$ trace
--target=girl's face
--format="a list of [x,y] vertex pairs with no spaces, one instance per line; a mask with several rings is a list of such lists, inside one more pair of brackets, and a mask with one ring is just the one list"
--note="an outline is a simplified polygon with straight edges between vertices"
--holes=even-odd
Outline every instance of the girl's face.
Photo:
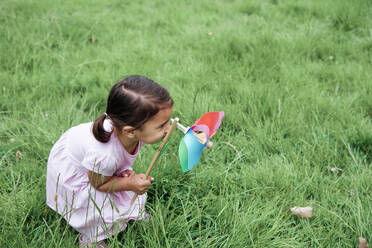
[[155,143],[165,137],[170,128],[170,126],[169,121],[173,111],[172,107],[169,108],[160,110],[156,115],[151,118],[146,122],[144,124],[141,128],[134,131],[134,133],[137,139],[140,140],[146,144],[150,144]]

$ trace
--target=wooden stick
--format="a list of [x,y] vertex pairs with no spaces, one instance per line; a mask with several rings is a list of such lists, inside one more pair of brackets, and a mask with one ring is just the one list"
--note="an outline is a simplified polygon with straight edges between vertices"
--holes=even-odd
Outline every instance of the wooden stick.
[[[161,153],[168,141],[179,120],[180,119],[176,118],[175,119],[172,124],[169,131],[166,136],[165,136],[152,161],[145,175],[147,179],[154,165]],[[138,195],[137,192],[132,199],[131,201],[131,205],[133,204],[136,199]]]

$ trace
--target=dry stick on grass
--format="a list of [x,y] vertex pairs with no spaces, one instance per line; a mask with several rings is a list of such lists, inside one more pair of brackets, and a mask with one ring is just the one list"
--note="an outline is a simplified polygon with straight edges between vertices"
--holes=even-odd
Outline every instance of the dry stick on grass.
[[[146,174],[145,175],[147,179],[154,165],[161,153],[168,141],[179,120],[178,118],[175,118],[171,126],[169,131],[163,140],[154,157],[148,169],[147,170]],[[133,204],[136,199],[138,195],[137,192],[132,199],[131,201],[131,205],[133,205]]]

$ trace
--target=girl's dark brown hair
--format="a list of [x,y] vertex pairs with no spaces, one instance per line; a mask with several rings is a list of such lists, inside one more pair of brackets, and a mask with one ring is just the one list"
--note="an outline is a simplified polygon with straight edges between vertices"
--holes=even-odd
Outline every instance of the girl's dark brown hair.
[[105,118],[110,118],[114,127],[120,130],[124,126],[128,125],[138,129],[142,127],[142,125],[161,110],[168,108],[173,106],[173,101],[167,90],[152,80],[143,76],[135,75],[131,75],[118,82],[112,87],[107,100],[106,114],[103,114],[96,119],[93,125],[93,133],[95,138],[99,141],[105,143],[109,141],[112,131],[110,133],[104,129],[103,125]]

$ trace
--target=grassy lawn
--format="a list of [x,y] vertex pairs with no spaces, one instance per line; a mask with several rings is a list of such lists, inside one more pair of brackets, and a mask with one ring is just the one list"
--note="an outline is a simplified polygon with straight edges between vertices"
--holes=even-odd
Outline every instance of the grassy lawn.
[[[281,0],[182,0],[126,1],[122,0],[100,1],[2,0],[0,4],[0,150],[0,247],[78,247],[78,234],[45,204],[46,163],[51,147],[65,130],[79,123],[91,121],[104,112],[108,91],[115,82],[129,74],[144,75],[166,86],[175,101],[175,115],[186,125],[190,125],[206,111],[226,111],[222,126],[213,139],[214,147],[204,153],[201,161],[191,172],[183,173],[178,161],[178,145],[182,135],[179,131],[173,135],[171,143],[151,173],[155,180],[149,192],[147,208],[152,217],[150,224],[131,224],[123,234],[112,237],[109,247],[358,247],[358,237],[365,237],[372,245],[372,2],[368,0],[315,0],[311,1]],[[137,173],[145,172],[159,145],[145,146],[133,167]],[[313,206],[313,217],[305,220],[293,215],[288,209],[295,206]],[[342,170],[331,171],[334,166]]]

